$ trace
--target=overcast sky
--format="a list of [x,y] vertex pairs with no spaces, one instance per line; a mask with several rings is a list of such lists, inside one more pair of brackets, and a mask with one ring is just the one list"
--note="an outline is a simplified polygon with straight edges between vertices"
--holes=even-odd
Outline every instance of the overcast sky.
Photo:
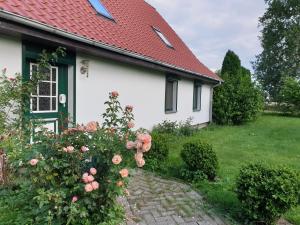
[[145,0],[148,2],[158,10],[158,11],[167,21],[191,49],[198,58],[207,66],[213,70],[221,68],[222,62],[225,54],[228,49],[235,51],[239,56],[244,66],[252,70],[252,67],[250,62],[254,60],[256,55],[261,51],[260,43],[258,37],[259,33],[258,22],[258,18],[263,15],[265,8],[264,0],[175,0]]

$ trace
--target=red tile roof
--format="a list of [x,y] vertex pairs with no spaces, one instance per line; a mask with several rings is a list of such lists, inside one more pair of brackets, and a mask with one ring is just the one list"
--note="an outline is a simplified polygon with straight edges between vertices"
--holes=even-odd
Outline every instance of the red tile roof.
[[[113,17],[115,22],[99,15],[91,5],[88,0],[0,0],[0,12],[2,10],[28,18],[65,31],[115,47],[120,48],[129,52],[150,58],[158,62],[162,62],[194,73],[203,75],[213,79],[219,80],[220,78],[201,63],[179,37],[175,32],[154,8],[143,0],[102,0],[102,2]],[[173,45],[174,49],[167,47],[153,30],[152,26],[159,29]]]

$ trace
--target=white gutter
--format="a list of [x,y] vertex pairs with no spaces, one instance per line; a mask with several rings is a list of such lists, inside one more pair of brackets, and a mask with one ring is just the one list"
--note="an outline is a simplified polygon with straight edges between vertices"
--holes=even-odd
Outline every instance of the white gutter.
[[5,10],[0,9],[0,17],[5,19],[35,28],[41,30],[55,34],[74,40],[81,42],[98,47],[111,51],[121,54],[139,59],[174,69],[184,72],[204,77],[211,80],[218,81],[220,80],[215,79],[203,74],[196,73],[192,71],[182,68],[160,61],[156,61],[149,57],[145,56],[125,50],[120,48],[97,41],[77,35],[61,29],[56,28],[40,22],[28,18],[20,15],[15,14]]

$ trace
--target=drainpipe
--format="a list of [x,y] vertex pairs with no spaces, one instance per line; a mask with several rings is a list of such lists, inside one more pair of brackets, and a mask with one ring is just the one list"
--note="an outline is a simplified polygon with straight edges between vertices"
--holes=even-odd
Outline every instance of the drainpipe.
[[213,121],[212,115],[213,109],[213,96],[214,88],[218,87],[219,86],[224,82],[220,81],[219,80],[218,84],[211,86],[210,97],[210,112],[209,114],[210,120],[209,120],[211,124]]

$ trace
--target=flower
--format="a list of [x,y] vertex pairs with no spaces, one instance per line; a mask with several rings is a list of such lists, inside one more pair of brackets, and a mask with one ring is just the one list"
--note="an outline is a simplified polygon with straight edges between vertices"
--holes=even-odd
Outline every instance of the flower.
[[113,164],[117,165],[121,163],[122,159],[123,158],[119,155],[115,155],[112,159]]
[[144,143],[145,144],[151,143],[152,139],[152,138],[149,134],[145,133],[146,134],[138,134],[137,136],[137,140]]
[[123,169],[119,171],[119,175],[120,174],[122,178],[128,177],[129,173],[128,169]]
[[84,183],[88,183],[89,182],[88,179],[89,174],[88,173],[84,173],[82,177],[82,179]]
[[74,203],[78,201],[78,196],[73,196],[72,199],[72,203]]
[[85,186],[85,190],[86,192],[90,192],[94,190],[92,184],[88,183],[90,184],[86,184]]
[[119,93],[116,91],[112,91],[111,94],[112,98],[113,96],[114,98],[119,96]]
[[141,168],[142,167],[145,165],[145,160],[143,158],[141,159],[136,160],[137,166]]
[[30,165],[33,166],[38,165],[36,164],[40,161],[37,159],[31,159],[29,162]]
[[90,168],[90,174],[95,175],[97,174],[97,170],[94,168]]
[[125,184],[124,183],[123,181],[119,181],[115,184],[119,187],[121,187]]
[[136,147],[138,150],[142,149],[143,145],[143,143],[139,141],[136,141]]
[[83,153],[89,151],[89,148],[85,146],[83,146],[82,145],[81,150]]
[[90,132],[96,132],[97,130],[98,125],[97,122],[93,121],[91,122],[89,122],[85,127],[85,131]]
[[127,125],[129,129],[134,128],[135,124],[131,121],[130,122],[129,121]]
[[100,186],[98,182],[97,181],[93,181],[91,184],[93,188],[93,190],[95,190],[99,189],[99,185]]
[[128,104],[125,108],[126,111],[131,112],[133,111],[133,106],[129,105]]
[[63,150],[64,152],[69,153],[73,153],[74,151],[74,147],[72,146],[67,146],[69,147],[63,148]]
[[128,189],[126,189],[125,188],[124,193],[126,196],[130,196],[130,193]]
[[126,148],[129,150],[134,149],[132,148],[136,147],[136,143],[131,141],[130,141],[126,143]]
[[137,152],[135,155],[135,160],[137,161],[143,159],[143,153],[141,152]]
[[148,144],[144,144],[142,147],[143,152],[148,152],[151,148],[151,143],[146,143]]
[[13,82],[14,81],[16,81],[16,78],[13,78],[12,77],[8,78],[8,79]]
[[93,182],[94,181],[94,177],[91,175],[90,174],[87,178],[88,183],[89,182]]

